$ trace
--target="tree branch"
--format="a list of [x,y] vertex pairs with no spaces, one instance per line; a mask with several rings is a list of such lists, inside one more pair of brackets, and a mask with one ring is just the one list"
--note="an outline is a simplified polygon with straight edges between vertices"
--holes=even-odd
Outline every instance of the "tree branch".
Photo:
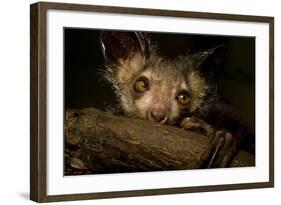
[[[65,175],[84,174],[107,173],[133,172],[142,171],[176,170],[193,169],[200,168],[209,155],[211,147],[206,136],[174,127],[151,122],[144,120],[115,116],[93,108],[88,108],[79,110],[67,110],[66,114],[64,132],[65,130]],[[239,166],[239,158],[232,166]]]

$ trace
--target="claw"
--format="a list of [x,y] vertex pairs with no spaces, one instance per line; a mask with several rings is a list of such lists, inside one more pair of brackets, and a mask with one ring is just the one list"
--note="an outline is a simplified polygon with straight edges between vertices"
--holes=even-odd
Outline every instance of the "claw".
[[218,167],[223,168],[221,167],[226,167],[234,155],[237,149],[237,144],[235,139],[232,135],[232,134],[226,131],[221,130],[217,131],[214,137],[211,141],[214,150],[212,153],[207,167],[209,168],[214,167],[212,168]]
[[213,164],[215,159],[217,156],[219,151],[223,145],[224,141],[224,138],[220,138],[219,142],[216,146],[214,151],[211,155],[211,157],[208,163],[207,168],[211,168]]

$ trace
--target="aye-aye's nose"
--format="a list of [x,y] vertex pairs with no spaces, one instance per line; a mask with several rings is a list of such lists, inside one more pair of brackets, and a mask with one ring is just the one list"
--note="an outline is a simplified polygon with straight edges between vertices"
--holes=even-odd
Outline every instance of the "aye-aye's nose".
[[165,110],[161,109],[152,109],[149,114],[148,117],[149,115],[149,120],[159,122],[163,124],[165,124],[167,121],[168,120],[167,113]]

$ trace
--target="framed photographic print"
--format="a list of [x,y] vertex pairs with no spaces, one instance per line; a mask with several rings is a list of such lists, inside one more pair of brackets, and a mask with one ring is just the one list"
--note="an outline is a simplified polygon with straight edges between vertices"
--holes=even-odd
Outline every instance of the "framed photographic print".
[[30,196],[32,201],[43,202],[182,193],[272,187],[274,183],[274,86],[273,78],[274,72],[274,18],[270,17],[163,10],[39,2],[31,5],[30,31],[31,93],[31,139]]

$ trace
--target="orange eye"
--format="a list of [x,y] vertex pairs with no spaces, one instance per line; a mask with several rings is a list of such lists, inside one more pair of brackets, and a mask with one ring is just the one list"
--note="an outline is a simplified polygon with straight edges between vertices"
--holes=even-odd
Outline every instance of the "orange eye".
[[180,105],[185,106],[189,103],[189,96],[187,92],[183,92],[181,93],[177,96],[177,100]]
[[149,88],[149,83],[148,79],[144,77],[140,77],[135,83],[134,88],[136,92],[141,93],[147,91]]

